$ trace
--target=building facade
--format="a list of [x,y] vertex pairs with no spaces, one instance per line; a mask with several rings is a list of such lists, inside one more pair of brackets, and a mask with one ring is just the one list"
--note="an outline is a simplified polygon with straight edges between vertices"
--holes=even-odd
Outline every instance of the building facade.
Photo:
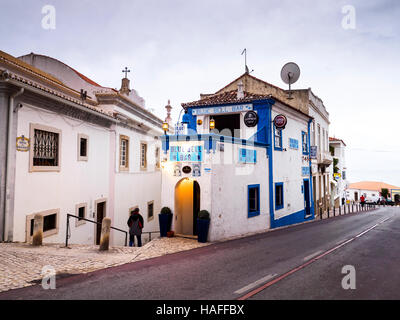
[[329,147],[331,154],[333,158],[332,167],[330,178],[331,190],[331,206],[337,207],[344,204],[347,198],[346,190],[348,186],[346,171],[347,170],[345,162],[345,151],[346,145],[343,140],[337,138],[329,137]]
[[[234,81],[236,89],[232,83],[213,94],[201,95],[201,100],[182,104],[185,111],[182,122],[187,130],[179,134],[163,135],[162,186],[162,205],[170,207],[174,213],[172,226],[177,234],[195,235],[197,214],[199,210],[208,210],[211,216],[209,240],[214,241],[306,221],[314,219],[309,133],[312,118],[306,113],[269,94],[252,93],[244,90],[243,80],[248,79],[246,74],[240,81]],[[276,117],[285,122],[284,129],[279,129],[274,123]]]
[[[32,234],[33,218],[38,212],[44,216],[44,242],[65,242],[67,214],[99,222],[105,217],[111,217],[113,226],[127,231],[127,221],[131,210],[138,206],[145,219],[145,231],[158,231],[158,222],[153,216],[159,211],[161,199],[160,193],[161,173],[159,168],[161,149],[162,120],[153,115],[144,105],[144,100],[133,90],[129,89],[129,80],[125,77],[119,90],[103,87],[57,59],[32,53],[17,59],[0,51],[0,111],[2,115],[2,136],[7,138],[1,145],[2,168],[1,183],[7,191],[1,195],[1,236],[3,241],[29,241]],[[94,244],[99,242],[101,227],[80,219],[70,219],[70,243]],[[125,237],[124,233],[112,232],[111,244],[124,244]]]

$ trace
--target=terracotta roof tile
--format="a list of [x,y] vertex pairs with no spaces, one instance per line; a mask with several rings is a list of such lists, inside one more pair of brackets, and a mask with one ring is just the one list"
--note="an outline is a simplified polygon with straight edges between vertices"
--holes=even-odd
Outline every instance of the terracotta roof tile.
[[397,187],[383,182],[369,181],[363,181],[361,182],[353,183],[348,186],[348,189],[352,189],[365,190],[379,191],[380,192],[382,188],[393,189],[400,189],[400,187]]
[[233,91],[226,92],[219,94],[206,97],[200,100],[195,101],[186,103],[182,103],[182,106],[185,107],[199,106],[214,105],[229,103],[249,102],[255,100],[263,99],[267,99],[271,97],[270,95],[263,95],[250,93],[245,91],[244,94],[244,98],[240,99],[237,98],[237,90],[231,90]]

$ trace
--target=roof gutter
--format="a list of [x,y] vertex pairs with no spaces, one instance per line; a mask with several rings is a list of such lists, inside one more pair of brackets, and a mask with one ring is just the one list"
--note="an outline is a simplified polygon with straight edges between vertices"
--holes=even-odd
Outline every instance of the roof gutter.
[[15,98],[23,94],[25,90],[24,88],[20,88],[20,90],[13,94],[9,98],[8,112],[7,135],[6,162],[5,182],[4,199],[4,206],[3,219],[4,223],[3,228],[3,241],[9,241],[8,218],[9,209],[10,205],[11,192],[10,173],[11,170],[12,140],[13,116],[15,111],[14,110],[14,104]]
[[110,121],[117,123],[119,122],[119,121],[111,116],[106,115],[88,108],[86,107],[73,102],[54,95],[52,94],[19,82],[8,78],[2,80],[32,92],[43,96],[47,98],[52,99],[70,106],[80,110]]

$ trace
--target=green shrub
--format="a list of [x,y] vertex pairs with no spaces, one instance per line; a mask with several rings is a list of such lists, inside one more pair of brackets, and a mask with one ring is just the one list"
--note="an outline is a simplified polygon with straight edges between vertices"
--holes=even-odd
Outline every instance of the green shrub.
[[170,208],[168,207],[164,207],[162,208],[160,213],[163,214],[172,214],[172,212]]
[[210,213],[206,210],[202,210],[198,213],[198,217],[199,219],[210,220]]

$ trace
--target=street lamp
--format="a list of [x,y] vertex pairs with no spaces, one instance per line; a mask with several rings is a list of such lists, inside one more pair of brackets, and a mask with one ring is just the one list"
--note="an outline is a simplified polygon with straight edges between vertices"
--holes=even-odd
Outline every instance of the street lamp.
[[164,132],[164,134],[167,134],[167,132],[169,128],[169,124],[166,122],[165,121],[162,125],[162,128]]
[[212,131],[215,127],[215,121],[212,117],[210,120],[209,127]]

